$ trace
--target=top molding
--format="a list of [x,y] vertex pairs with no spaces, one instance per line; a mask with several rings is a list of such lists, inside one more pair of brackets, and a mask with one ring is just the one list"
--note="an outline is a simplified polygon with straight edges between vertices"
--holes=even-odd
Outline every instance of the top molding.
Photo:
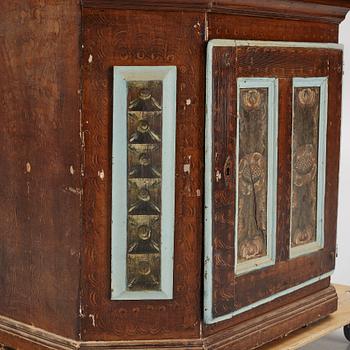
[[264,17],[275,18],[285,18],[297,20],[305,20],[322,22],[339,23],[345,18],[346,14],[350,8],[350,0],[254,0],[82,0],[83,7],[98,8],[129,9],[187,11],[192,10],[205,12],[226,13],[240,15]]

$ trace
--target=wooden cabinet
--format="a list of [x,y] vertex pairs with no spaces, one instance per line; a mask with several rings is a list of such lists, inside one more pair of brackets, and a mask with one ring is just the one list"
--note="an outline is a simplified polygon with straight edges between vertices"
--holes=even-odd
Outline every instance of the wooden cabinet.
[[3,101],[0,110],[4,118],[0,178],[3,183],[0,228],[0,343],[14,349],[252,349],[326,316],[337,308],[337,296],[329,281],[336,259],[336,230],[341,108],[342,49],[338,43],[338,27],[350,7],[348,0],[198,1],[165,1],[83,0],[81,6],[74,0],[53,4],[40,0],[4,1],[0,19],[9,36],[1,38],[0,53],[4,63],[0,68]]

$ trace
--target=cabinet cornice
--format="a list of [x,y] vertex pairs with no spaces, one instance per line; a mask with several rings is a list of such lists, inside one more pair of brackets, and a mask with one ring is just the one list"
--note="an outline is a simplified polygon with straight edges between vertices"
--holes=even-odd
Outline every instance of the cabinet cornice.
[[235,14],[251,16],[279,18],[287,18],[295,20],[305,20],[322,22],[339,23],[345,18],[347,12],[350,8],[350,0],[344,0],[268,0],[264,1],[258,0],[213,0],[215,1],[205,0],[112,0],[82,0],[83,7],[100,8],[128,9],[143,10],[162,11],[166,10],[171,11],[196,11]]

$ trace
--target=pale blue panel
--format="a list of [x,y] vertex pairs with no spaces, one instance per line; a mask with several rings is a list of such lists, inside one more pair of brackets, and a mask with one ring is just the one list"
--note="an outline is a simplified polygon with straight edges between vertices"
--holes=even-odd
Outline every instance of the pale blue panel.
[[204,244],[204,319],[206,323],[214,323],[212,312],[212,308],[213,302],[212,298],[213,294],[213,251],[212,228],[213,223],[212,210],[212,166],[213,144],[212,134],[213,130],[212,115],[212,95],[213,91],[212,82],[213,76],[212,72],[213,54],[213,48],[215,45],[211,40],[208,44],[207,53],[206,80],[206,105],[205,140],[205,167],[204,196],[205,196],[204,227],[205,231]]
[[[111,290],[112,300],[135,300],[168,299],[173,299],[173,268],[174,246],[175,198],[175,157],[176,135],[176,86],[177,70],[175,66],[120,66],[114,68],[113,135],[112,164],[112,247],[111,270]],[[162,200],[161,215],[161,291],[128,291],[126,274],[127,268],[126,264],[127,258],[127,129],[127,81],[138,81],[156,80],[163,81],[162,151],[162,194],[167,198]]]

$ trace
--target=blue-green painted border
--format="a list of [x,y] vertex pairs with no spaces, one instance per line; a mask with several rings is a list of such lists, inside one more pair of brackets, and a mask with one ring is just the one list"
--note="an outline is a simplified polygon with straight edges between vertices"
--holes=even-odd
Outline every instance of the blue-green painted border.
[[[318,155],[318,166],[317,189],[317,213],[316,236],[316,241],[314,242],[297,247],[292,248],[291,243],[292,237],[290,237],[290,257],[293,258],[304,255],[323,249],[324,245],[324,215],[326,174],[327,129],[328,108],[328,77],[314,77],[310,78],[293,78],[293,117],[294,115],[294,110],[295,88],[302,87],[320,87],[320,103],[319,126]],[[291,169],[292,179],[293,184],[293,169]],[[290,228],[292,224],[290,221]]]
[[[112,221],[111,296],[111,300],[130,300],[173,299],[173,266],[174,244],[175,196],[175,157],[176,135],[176,86],[177,68],[173,66],[116,66],[114,69],[113,132],[112,161]],[[127,147],[128,143],[127,136],[127,81],[139,81],[155,80],[163,80],[162,145],[162,194],[163,198],[161,212],[161,291],[137,291],[133,292],[127,291],[126,267],[127,251]]]

